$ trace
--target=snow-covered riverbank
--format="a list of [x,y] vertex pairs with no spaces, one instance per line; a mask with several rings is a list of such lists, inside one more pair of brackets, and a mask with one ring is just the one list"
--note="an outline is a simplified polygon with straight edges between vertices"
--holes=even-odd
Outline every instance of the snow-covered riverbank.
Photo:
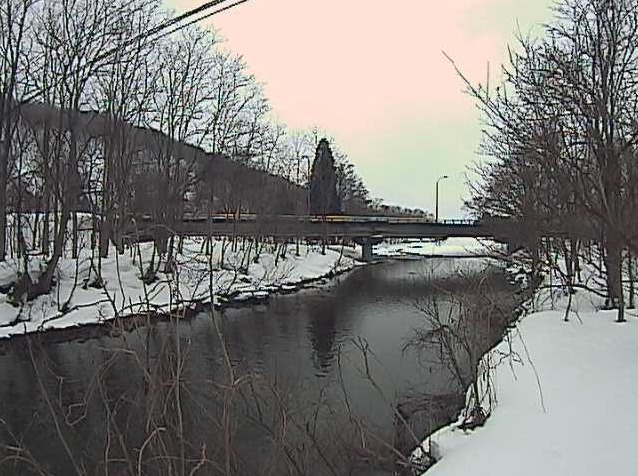
[[[214,241],[210,259],[201,239],[186,239],[182,251],[175,256],[175,265],[170,272],[166,272],[163,262],[157,266],[157,256],[153,257],[153,244],[145,243],[118,257],[113,249],[108,258],[102,260],[103,287],[91,287],[96,278],[96,257],[91,258],[90,250],[82,251],[78,260],[72,259],[69,252],[59,263],[52,292],[20,307],[16,307],[8,302],[7,295],[0,293],[0,338],[53,329],[60,329],[105,322],[117,317],[147,313],[179,312],[210,303],[220,304],[265,299],[273,292],[291,292],[304,284],[341,273],[363,264],[355,258],[361,255],[359,247],[328,247],[324,256],[320,246],[300,245],[298,256],[296,245],[289,245],[283,255],[281,247],[265,244],[259,252],[259,259],[255,262],[255,251],[245,246],[234,250],[228,242]],[[444,242],[416,241],[376,245],[375,254],[381,258],[407,256],[477,256],[485,253],[485,246],[473,239],[450,239]],[[0,286],[6,289],[17,278],[18,266],[14,259],[0,264]],[[146,285],[141,279],[153,259],[158,269],[156,281]],[[43,264],[42,257],[34,256],[30,258],[30,272],[34,280],[40,274]]]
[[404,256],[436,256],[455,257],[484,256],[492,254],[496,246],[499,250],[501,245],[485,240],[478,240],[474,238],[449,238],[442,241],[426,240],[409,240],[396,243],[384,243],[374,246],[374,254],[377,256],[389,257]]
[[615,323],[616,311],[601,311],[601,298],[580,290],[574,299],[574,307],[568,322],[563,321],[567,298],[557,300],[554,311],[546,300],[538,311],[528,314],[511,333],[510,337],[491,352],[492,362],[500,361],[493,373],[497,403],[484,427],[466,433],[453,425],[437,432],[430,438],[431,452],[439,461],[427,472],[427,476],[500,475],[635,475],[638,467],[638,454],[635,450],[634,431],[638,424],[638,414],[632,411],[631,399],[638,391],[638,319],[635,311],[628,311],[628,322],[621,324]]
[[[55,279],[57,284],[51,293],[19,307],[15,307],[7,302],[7,294],[0,294],[0,338],[32,332],[105,322],[116,317],[148,312],[161,313],[180,311],[213,301],[218,304],[230,298],[237,301],[265,298],[270,293],[279,291],[288,292],[307,282],[343,272],[356,266],[356,250],[351,248],[331,247],[323,255],[319,246],[300,245],[298,257],[295,245],[290,245],[282,257],[282,249],[267,245],[260,251],[258,261],[254,261],[255,253],[243,249],[233,250],[231,245],[215,241],[211,258],[206,254],[201,240],[185,240],[183,251],[175,256],[175,265],[170,273],[158,272],[156,281],[146,285],[141,278],[151,261],[153,253],[151,243],[140,245],[140,253],[130,252],[118,257],[113,251],[102,263],[103,288],[90,287],[96,276],[91,267],[91,253],[81,253],[78,261],[67,257],[61,260]],[[0,286],[6,286],[16,280],[17,266],[15,260],[0,264]],[[30,263],[30,272],[34,278],[39,274],[42,262],[34,256]]]

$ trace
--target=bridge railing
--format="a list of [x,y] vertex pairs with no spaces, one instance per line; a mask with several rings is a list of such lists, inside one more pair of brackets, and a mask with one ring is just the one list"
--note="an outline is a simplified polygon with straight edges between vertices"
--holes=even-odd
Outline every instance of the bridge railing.
[[470,219],[444,219],[437,222],[429,217],[367,215],[267,215],[245,214],[237,216],[231,214],[195,215],[186,214],[182,221],[193,222],[208,221],[209,219],[214,222],[242,222],[265,221],[300,222],[355,223],[359,223],[422,224],[457,225],[474,226],[480,223],[476,220]]
[[442,219],[444,220],[439,220],[439,222],[438,223],[446,225],[462,225],[475,226],[479,224],[480,223],[476,220],[472,219]]

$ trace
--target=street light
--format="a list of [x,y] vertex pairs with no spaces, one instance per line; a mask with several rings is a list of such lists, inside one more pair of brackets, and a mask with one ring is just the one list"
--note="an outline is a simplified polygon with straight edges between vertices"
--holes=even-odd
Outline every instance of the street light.
[[439,181],[449,178],[447,175],[442,175],[444,176],[439,177],[436,182],[436,189],[435,196],[436,194],[435,205],[435,223],[439,223]]

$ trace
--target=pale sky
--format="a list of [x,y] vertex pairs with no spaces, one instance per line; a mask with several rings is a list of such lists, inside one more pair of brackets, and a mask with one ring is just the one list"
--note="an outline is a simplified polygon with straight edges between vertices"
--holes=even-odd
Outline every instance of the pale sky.
[[[333,135],[354,164],[374,197],[379,197],[389,203],[434,210],[434,182],[443,174],[451,177],[441,182],[439,197],[441,218],[460,217],[462,200],[467,194],[465,175],[467,167],[480,157],[476,153],[480,138],[481,126],[475,105],[463,91],[463,84],[442,54],[444,49],[471,80],[485,82],[489,62],[492,79],[497,78],[499,67],[507,59],[507,45],[512,43],[517,24],[524,33],[541,31],[537,24],[549,20],[551,0],[406,0],[398,1],[358,0],[249,0],[249,2],[213,17],[210,22],[226,38],[226,47],[245,58],[250,70],[264,86],[274,112],[281,121],[292,127],[307,128],[316,125]],[[165,0],[167,5],[181,12],[202,4],[205,0]]]

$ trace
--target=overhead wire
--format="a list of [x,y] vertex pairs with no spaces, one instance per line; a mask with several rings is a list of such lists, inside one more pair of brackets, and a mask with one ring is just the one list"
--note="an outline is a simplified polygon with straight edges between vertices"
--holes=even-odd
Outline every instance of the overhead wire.
[[214,11],[192,20],[169,31],[155,37],[152,39],[155,40],[160,39],[170,35],[182,29],[207,19],[219,13],[221,13],[241,4],[248,2],[250,0],[237,0],[231,4]]
[[[161,39],[182,29],[239,5],[247,2],[250,0],[238,0],[221,8],[205,14],[181,25],[179,23],[192,17],[229,1],[230,0],[210,0],[199,6],[187,11],[175,17],[171,18],[128,40],[110,49],[93,59],[94,63],[100,62],[121,50],[139,41]],[[35,93],[19,102],[24,103],[33,101],[40,93]],[[168,29],[169,31],[163,32]]]
[[193,16],[210,9],[229,0],[210,0],[199,6],[187,11],[168,20],[129,40],[124,44],[130,43],[134,43],[141,39],[147,38],[187,19]]
[[[163,22],[150,29],[145,32],[141,33],[117,46],[108,50],[94,60],[101,61],[116,53],[121,49],[144,40],[156,40],[165,37],[191,25],[220,13],[250,0],[239,0],[212,12],[207,13],[195,19],[181,25],[179,23],[192,17],[229,1],[230,0],[210,0],[200,6],[187,11],[177,16]],[[171,27],[175,28],[161,34],[164,30],[170,29]]]

